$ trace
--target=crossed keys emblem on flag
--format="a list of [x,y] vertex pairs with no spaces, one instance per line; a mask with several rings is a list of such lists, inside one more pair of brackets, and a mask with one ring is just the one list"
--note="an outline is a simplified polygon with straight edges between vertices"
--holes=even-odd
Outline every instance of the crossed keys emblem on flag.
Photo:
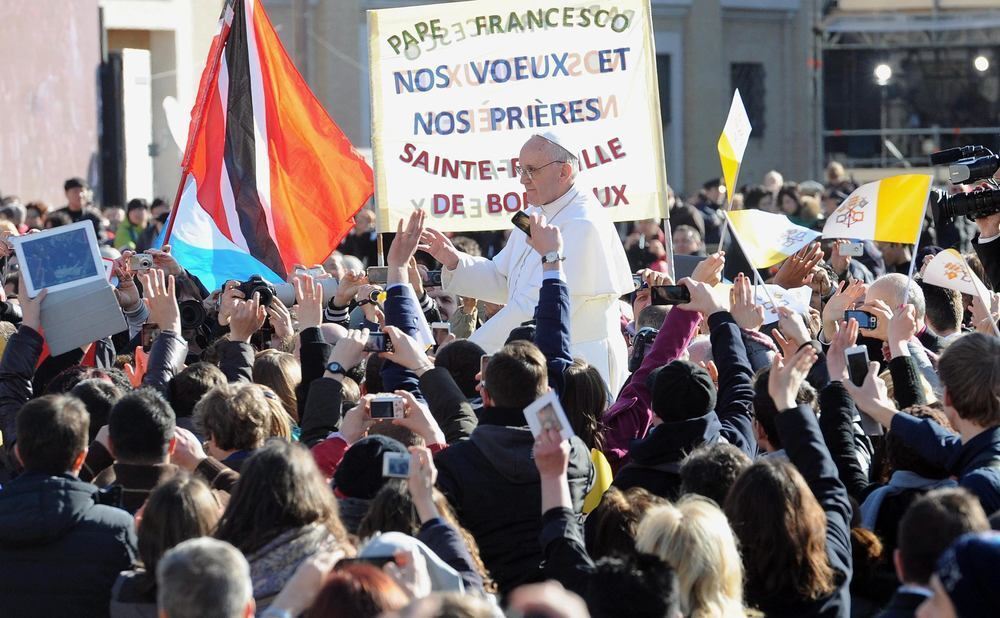
[[849,228],[854,224],[862,222],[865,214],[864,209],[870,202],[865,198],[858,195],[852,196],[839,207],[836,214],[836,223],[844,225]]
[[785,231],[780,238],[783,247],[791,247],[803,241],[806,237],[806,232],[798,230],[791,229]]
[[945,265],[945,275],[949,280],[953,280],[956,278],[961,277],[962,281],[971,282],[972,280],[967,269],[960,264],[954,262],[950,262]]

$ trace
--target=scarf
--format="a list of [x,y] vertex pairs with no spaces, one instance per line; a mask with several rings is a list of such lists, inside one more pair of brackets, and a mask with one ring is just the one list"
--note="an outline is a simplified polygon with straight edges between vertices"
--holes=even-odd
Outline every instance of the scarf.
[[300,564],[307,558],[318,552],[330,550],[337,545],[337,541],[325,527],[317,524],[311,524],[283,532],[263,547],[247,557],[250,564],[254,597],[259,600],[269,598],[279,593]]
[[927,479],[910,471],[900,470],[894,472],[890,478],[889,483],[873,491],[861,505],[861,527],[874,531],[881,504],[885,498],[901,494],[908,490],[919,489],[930,490],[945,487],[953,487],[957,485],[953,479],[943,479],[939,480]]

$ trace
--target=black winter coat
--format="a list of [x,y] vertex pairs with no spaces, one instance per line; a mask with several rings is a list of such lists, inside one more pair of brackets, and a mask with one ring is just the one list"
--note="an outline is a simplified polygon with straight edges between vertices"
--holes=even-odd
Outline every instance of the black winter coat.
[[136,540],[133,517],[123,510],[97,503],[98,488],[69,475],[51,476],[29,471],[0,489],[0,613],[6,616],[87,617],[108,616],[111,590],[120,572],[130,568],[137,555]]

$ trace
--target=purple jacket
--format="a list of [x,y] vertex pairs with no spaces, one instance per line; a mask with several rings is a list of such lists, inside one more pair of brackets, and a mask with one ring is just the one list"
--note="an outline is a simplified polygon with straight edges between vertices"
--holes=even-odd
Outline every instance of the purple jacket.
[[634,372],[616,401],[605,413],[603,419],[604,453],[612,467],[616,471],[627,462],[629,446],[632,440],[644,437],[650,428],[652,419],[651,394],[646,384],[647,377],[655,369],[676,360],[688,346],[696,334],[700,316],[697,312],[688,311],[675,307],[668,314],[658,334],[638,370]]

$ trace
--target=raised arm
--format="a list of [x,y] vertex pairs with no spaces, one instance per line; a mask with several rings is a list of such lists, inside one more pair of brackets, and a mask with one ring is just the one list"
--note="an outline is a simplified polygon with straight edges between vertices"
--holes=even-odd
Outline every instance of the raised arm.
[[777,409],[781,411],[776,420],[778,432],[790,460],[804,477],[810,489],[827,515],[827,534],[828,548],[837,554],[849,566],[852,559],[851,551],[850,524],[852,509],[845,486],[839,477],[837,469],[823,440],[815,414],[807,405],[796,405],[796,396],[810,368],[817,358],[817,352],[811,347],[804,347],[790,359],[776,358],[769,374],[768,389]]
[[[16,333],[11,335],[0,361],[0,430],[2,430],[3,445],[10,450],[16,439],[16,416],[21,407],[33,396],[32,379],[42,351],[44,340],[40,332],[40,315],[41,305],[47,293],[44,289],[32,300],[25,295],[21,300],[23,316],[22,324]],[[25,289],[22,278],[20,289]]]
[[[724,310],[720,306],[712,309],[712,313],[707,314],[714,361],[718,369],[718,398],[716,409],[722,428],[721,433],[731,443],[752,458],[756,456],[757,448],[752,426],[753,372],[748,359],[740,328],[731,312]],[[734,303],[752,302],[752,294],[748,280],[741,272],[734,287]]]
[[[409,281],[409,263],[417,248],[423,232],[424,211],[418,210],[412,213],[405,226],[402,220],[398,224],[396,236],[390,246],[387,256],[388,271],[387,286],[387,296],[384,308],[386,326],[392,326],[416,339],[424,318],[413,289]],[[388,393],[398,389],[414,392],[419,396],[419,379],[413,372],[389,359],[384,365],[381,372],[384,386]]]
[[[563,374],[573,362],[570,350],[570,297],[560,260],[543,262],[542,286],[539,292],[539,300],[535,310],[535,343],[546,357],[547,363],[549,386],[561,396],[564,384]],[[547,224],[544,216],[532,214],[530,218],[531,233],[527,241],[537,254],[533,259],[543,259],[547,254],[556,253],[562,258],[563,242],[561,232],[557,227]]]
[[163,270],[151,270],[148,274],[142,275],[143,289],[149,311],[149,320],[160,327],[161,333],[153,343],[150,352],[146,371],[143,380],[143,385],[152,387],[165,394],[170,380],[183,368],[188,350],[188,343],[181,335],[181,325],[180,314],[176,299],[175,278],[172,274],[165,278]]

